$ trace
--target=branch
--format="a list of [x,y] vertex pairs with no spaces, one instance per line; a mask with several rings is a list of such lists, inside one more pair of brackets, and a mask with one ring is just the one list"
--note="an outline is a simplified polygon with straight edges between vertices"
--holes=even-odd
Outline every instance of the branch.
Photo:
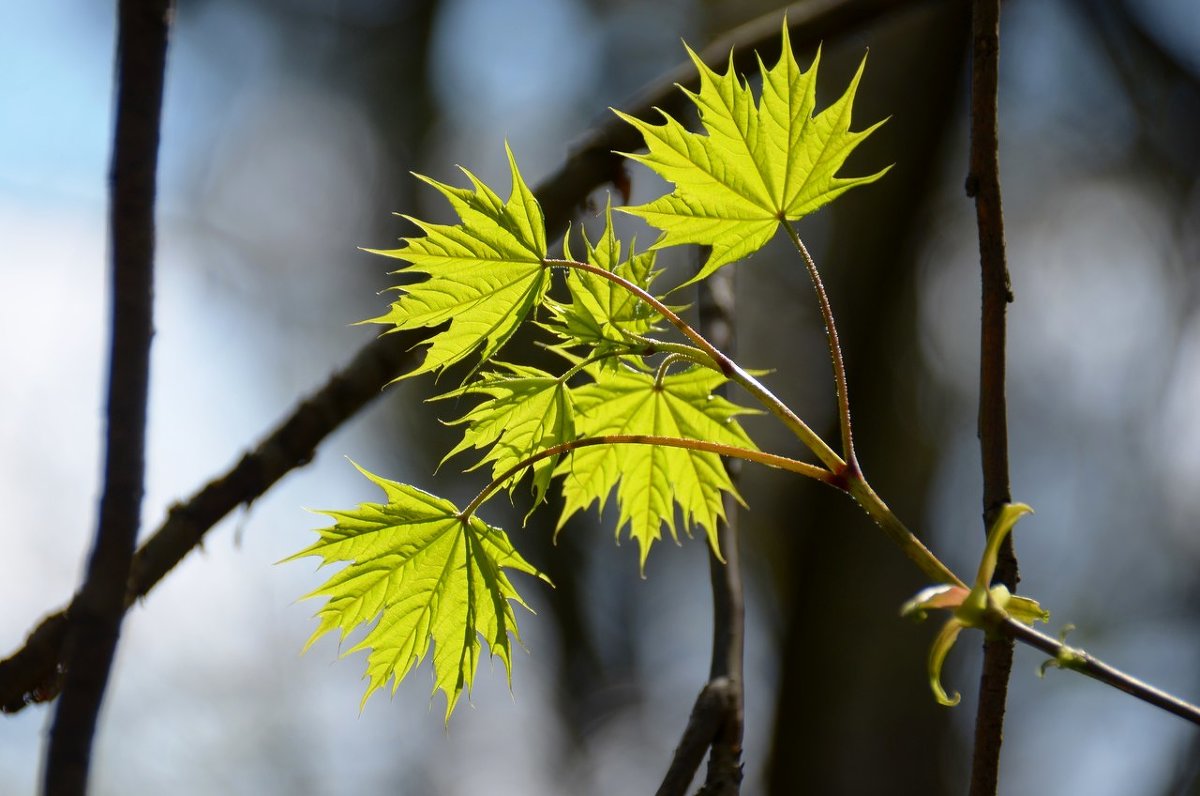
[[[291,470],[309,463],[321,441],[379,395],[396,373],[411,367],[413,356],[408,350],[415,338],[391,333],[372,340],[343,370],[334,374],[320,389],[299,404],[254,450],[246,452],[232,469],[213,480],[184,502],[172,506],[165,521],[135,554],[123,603],[126,608],[145,595],[203,539],[208,530],[237,507],[254,501]],[[43,702],[55,698],[60,690],[59,675],[66,616],[76,609],[72,606],[43,620],[29,637],[24,647],[11,657],[0,662],[0,712],[17,712],[32,702]]]
[[[723,496],[725,516],[719,520],[717,529],[718,549],[723,551],[725,562],[709,549],[710,580],[713,602],[713,635],[708,684],[715,685],[724,679],[728,684],[728,693],[723,703],[726,710],[712,740],[707,775],[701,796],[738,796],[742,779],[742,747],[744,732],[744,654],[745,638],[744,595],[740,557],[738,526],[739,506],[734,496],[728,493]],[[733,271],[728,269],[713,274],[698,287],[698,309],[700,330],[720,349],[732,356],[735,352],[735,296]],[[741,463],[730,459],[725,463],[731,482],[736,487]],[[724,384],[716,389],[721,396],[728,392]]]
[[137,537],[144,486],[144,453],[153,315],[154,213],[158,149],[169,18],[169,0],[121,0],[118,11],[116,117],[110,181],[111,330],[104,482],[95,541],[76,607],[65,624],[63,692],[50,733],[44,771],[44,793],[54,796],[86,793],[93,738],[124,614],[124,594]]
[[1054,639],[1033,628],[1008,618],[998,629],[1008,638],[1018,640],[1051,656],[1046,665],[1078,672],[1188,721],[1200,727],[1200,708],[1152,686],[1109,665],[1080,649],[1072,647],[1059,640]]
[[[974,0],[972,18],[971,147],[966,192],[975,199],[982,279],[981,353],[978,429],[982,456],[984,527],[989,528],[996,512],[1011,500],[1009,477],[1005,383],[1006,355],[1006,305],[1013,301],[1006,260],[999,175],[997,109],[1000,0]],[[1010,637],[997,637],[986,640],[975,733],[970,796],[993,796],[997,792],[999,763],[1007,690],[1012,665],[1013,643]],[[1019,577],[1011,535],[1001,548],[995,578],[1015,593]]]
[[[188,500],[172,509],[167,519],[135,555],[126,602],[144,595],[194,547],[214,524],[238,506],[258,498],[287,472],[308,462],[320,441],[365,406],[398,372],[411,366],[398,335],[386,335],[365,345],[347,367],[296,408],[255,450],[247,453],[233,469],[213,480]],[[606,183],[620,183],[623,179],[623,160],[614,152],[635,150],[644,144],[632,127],[612,116],[579,141],[561,168],[534,191],[545,215],[548,238],[558,238],[592,191]],[[30,634],[24,647],[0,663],[0,711],[17,712],[31,702],[49,701],[58,695],[62,650],[62,628],[67,609],[45,618]],[[791,41],[795,47],[811,47],[866,26],[893,12],[928,4],[906,0],[819,0],[795,4],[787,9]],[[779,50],[779,11],[774,11],[729,33],[704,50],[702,56],[709,65],[722,66],[733,48],[735,68],[745,72],[755,71],[754,50],[770,61]],[[695,89],[698,77],[689,61],[643,91],[624,108],[632,116],[648,120],[657,118],[656,106],[677,114],[687,103],[676,84]]]
[[732,708],[733,696],[730,682],[725,678],[718,678],[707,683],[698,696],[686,727],[668,770],[655,796],[684,796],[696,771],[717,734],[722,723]]

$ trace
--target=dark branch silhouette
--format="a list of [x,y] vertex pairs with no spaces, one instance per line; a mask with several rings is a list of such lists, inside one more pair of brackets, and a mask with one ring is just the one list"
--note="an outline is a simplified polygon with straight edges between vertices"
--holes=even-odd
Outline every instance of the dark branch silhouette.
[[51,729],[44,770],[44,792],[53,796],[81,796],[86,792],[93,739],[125,611],[125,588],[137,539],[144,486],[144,455],[151,342],[153,331],[154,212],[161,113],[169,21],[169,0],[121,0],[118,9],[116,115],[110,177],[111,330],[104,477],[96,534],[83,583],[65,624],[62,650],[63,688]]
[[[1006,258],[999,174],[997,113],[1000,0],[975,0],[972,13],[971,144],[967,194],[975,199],[982,284],[980,379],[978,430],[982,456],[984,529],[989,528],[998,511],[1011,500],[1008,454],[1006,394],[1006,310],[1012,296]],[[975,730],[970,795],[993,796],[997,791],[1006,699],[1013,658],[1013,642],[1009,635],[986,639]],[[1019,577],[1011,536],[1004,541],[998,560],[995,579],[1015,592]]]

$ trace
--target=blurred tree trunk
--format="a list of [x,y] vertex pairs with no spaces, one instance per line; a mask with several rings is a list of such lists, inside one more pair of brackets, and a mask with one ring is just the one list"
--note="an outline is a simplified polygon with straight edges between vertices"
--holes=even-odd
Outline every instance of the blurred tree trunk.
[[[947,792],[942,763],[948,716],[923,686],[928,634],[898,620],[895,608],[923,584],[918,574],[843,496],[807,484],[774,510],[798,520],[778,571],[784,627],[779,656],[780,684],[767,780],[772,794],[883,792],[924,794]],[[915,422],[920,365],[916,334],[915,271],[921,207],[934,186],[937,158],[961,104],[960,86],[968,35],[966,7],[953,5],[906,18],[872,35],[872,63],[855,105],[858,121],[893,116],[881,132],[867,141],[856,158],[874,168],[895,153],[896,166],[883,181],[845,198],[835,213],[827,255],[817,262],[829,287],[845,352],[857,447],[864,472],[892,508],[920,534],[936,440],[923,439]],[[829,52],[830,72],[842,50]]]

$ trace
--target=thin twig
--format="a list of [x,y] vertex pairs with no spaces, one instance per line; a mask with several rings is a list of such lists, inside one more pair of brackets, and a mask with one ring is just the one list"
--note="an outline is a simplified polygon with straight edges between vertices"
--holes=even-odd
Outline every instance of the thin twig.
[[710,746],[731,706],[730,684],[726,678],[717,678],[707,683],[696,699],[685,730],[675,751],[666,775],[656,792],[656,796],[684,796],[698,768]]
[[1049,655],[1062,668],[1078,672],[1188,721],[1200,727],[1200,706],[1194,705],[1154,687],[1107,664],[1081,649],[1072,647],[1041,632],[1009,618],[999,629],[1006,637],[1020,641]]
[[836,485],[837,480],[832,474],[820,467],[779,455],[702,440],[667,436],[618,434],[582,438],[554,445],[529,456],[498,475],[473,498],[458,515],[464,521],[473,515],[479,507],[519,473],[538,462],[581,448],[612,445],[645,445],[683,449],[710,453],[744,460],[796,473],[830,485]]
[[[832,472],[843,478],[848,476],[846,463],[798,416],[755,378],[720,350],[664,303],[637,285],[610,271],[591,264],[572,260],[547,258],[543,262],[548,265],[585,271],[612,282],[646,303],[686,337],[694,343],[708,360],[694,360],[713,368],[744,388],[803,442]],[[670,350],[667,345],[656,343],[664,350]]]
[[830,301],[814,260],[791,222],[785,220],[783,224],[791,241],[803,259],[817,298],[825,329],[834,377],[842,445],[842,453],[850,474],[858,472],[859,468],[854,451],[852,426],[849,403],[847,380],[842,352]]
[[[713,605],[713,632],[709,679],[710,684],[723,679],[729,684],[725,713],[712,741],[705,784],[700,793],[704,796],[737,796],[742,779],[742,746],[744,731],[744,658],[745,636],[744,597],[738,528],[739,505],[733,494],[723,494],[724,518],[718,519],[717,540],[724,562],[711,549],[708,554]],[[713,274],[698,286],[698,310],[700,331],[717,347],[731,357],[736,354],[734,273],[731,268]],[[726,458],[725,465],[731,482],[736,488],[741,467],[738,460]],[[728,391],[723,383],[715,391],[723,397]]]
[[63,690],[50,732],[44,770],[44,792],[52,796],[81,796],[86,792],[94,734],[124,614],[125,589],[136,544],[144,485],[144,455],[151,344],[153,328],[154,205],[169,15],[169,0],[121,0],[118,10],[116,116],[110,180],[111,334],[104,483],[94,544],[76,606],[65,626]]
[[[972,16],[971,147],[967,194],[975,198],[982,284],[980,380],[978,428],[982,457],[984,529],[990,528],[996,512],[1011,500],[1009,475],[1005,386],[1006,354],[1006,307],[1013,300],[1006,260],[999,174],[997,109],[1000,0],[974,0]],[[997,792],[999,765],[1007,691],[1012,664],[1013,644],[1009,637],[997,637],[986,640],[975,731],[970,796],[993,796]],[[1015,592],[1019,576],[1010,536],[1001,549],[995,578]]]
[[844,488],[875,523],[927,577],[938,583],[966,586],[964,582],[933,554],[915,534],[905,525],[876,493],[861,474],[849,479]]

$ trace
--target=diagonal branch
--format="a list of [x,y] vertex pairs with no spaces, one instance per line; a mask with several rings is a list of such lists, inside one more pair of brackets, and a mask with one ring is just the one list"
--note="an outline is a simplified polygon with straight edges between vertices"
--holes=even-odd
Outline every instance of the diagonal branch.
[[[218,477],[187,500],[175,506],[159,529],[136,553],[127,590],[126,607],[134,597],[143,596],[199,542],[213,525],[234,509],[261,496],[286,473],[309,462],[318,444],[371,401],[398,372],[412,366],[401,335],[386,335],[367,344],[346,367],[300,405],[253,450],[246,453],[234,468]],[[544,211],[549,239],[558,238],[592,191],[606,183],[623,184],[628,180],[616,151],[632,151],[642,145],[635,129],[613,116],[579,141],[560,169],[534,191]],[[29,634],[25,646],[0,663],[0,711],[17,712],[31,702],[52,700],[59,694],[64,623],[68,608],[46,618]],[[811,47],[866,26],[891,13],[930,4],[907,0],[810,0],[787,8],[791,41],[796,48]],[[746,73],[756,70],[755,49],[769,62],[779,53],[778,10],[728,33],[703,51],[702,58],[713,67],[722,65],[734,48],[735,68]],[[676,84],[695,89],[698,78],[690,61],[646,88],[624,108],[632,116],[648,120],[657,118],[656,106],[678,114],[686,101]]]
[[[256,448],[245,453],[234,467],[203,487],[187,500],[172,507],[165,521],[135,554],[124,600],[125,608],[146,594],[200,542],[209,529],[240,505],[252,503],[291,470],[309,463],[321,441],[374,399],[395,374],[411,366],[413,356],[408,350],[415,338],[394,333],[374,339],[343,370],[334,374],[319,390],[298,405]],[[76,608],[72,606],[43,620],[29,637],[23,649],[0,663],[0,711],[17,712],[30,703],[47,701],[57,696],[66,615]]]
[[125,610],[124,594],[137,537],[144,486],[144,461],[151,341],[153,332],[154,208],[169,16],[169,0],[121,0],[118,7],[116,114],[110,178],[109,218],[110,226],[111,329],[104,484],[95,539],[80,593],[64,626],[63,691],[50,732],[44,767],[44,793],[54,796],[86,793],[93,740]]

